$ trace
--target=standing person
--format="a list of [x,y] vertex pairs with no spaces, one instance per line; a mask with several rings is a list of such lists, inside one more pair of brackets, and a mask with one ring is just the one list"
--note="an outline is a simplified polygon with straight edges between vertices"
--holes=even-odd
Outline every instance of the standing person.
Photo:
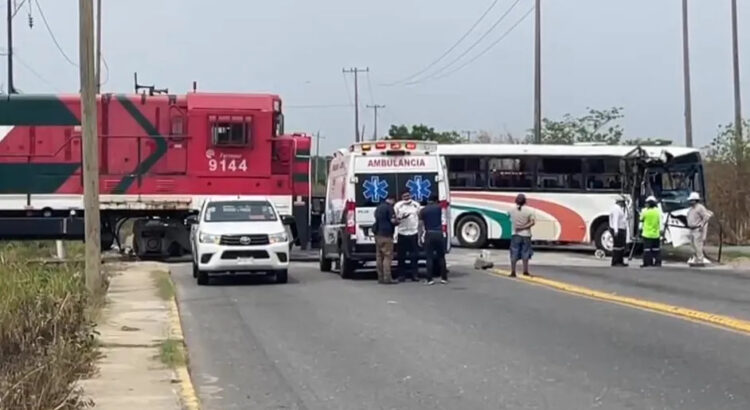
[[624,261],[624,255],[627,238],[627,232],[628,228],[625,207],[626,202],[624,197],[618,197],[610,211],[609,218],[609,228],[613,238],[613,242],[611,266],[620,266],[624,267],[628,266]]
[[375,211],[375,223],[373,226],[373,232],[376,242],[376,261],[379,284],[393,284],[397,283],[392,279],[391,272],[391,267],[393,256],[394,234],[396,225],[398,224],[393,207],[395,200],[394,195],[388,195],[387,199],[378,206]]
[[442,210],[435,197],[430,197],[429,204],[420,210],[419,217],[422,222],[424,231],[424,247],[426,256],[427,268],[425,284],[432,285],[435,283],[433,278],[437,272],[440,276],[442,285],[448,283],[445,259],[445,239],[442,230]]
[[533,213],[526,205],[526,198],[524,194],[518,194],[515,200],[516,207],[509,212],[510,217],[513,228],[510,247],[511,277],[516,277],[516,266],[519,259],[523,261],[523,275],[530,276],[529,269],[529,259],[533,256],[533,251],[531,243],[531,229],[535,224],[535,217]]
[[661,251],[660,247],[662,234],[661,225],[662,214],[660,210],[657,206],[657,199],[653,196],[649,196],[646,200],[646,208],[642,211],[640,216],[641,228],[641,233],[644,248],[643,255],[643,262],[641,267],[661,267]]
[[713,216],[713,213],[707,209],[704,205],[700,203],[700,194],[696,192],[692,192],[688,197],[691,207],[687,214],[687,225],[690,230],[691,243],[693,250],[693,255],[688,262],[690,266],[701,267],[705,265],[705,258],[703,250],[704,242],[706,238],[709,219]]
[[[418,245],[418,232],[420,204],[412,199],[409,191],[404,191],[401,196],[401,200],[395,204],[394,210],[399,223],[397,231],[398,233],[397,248],[398,260],[398,281],[403,282],[407,277],[412,281],[417,281],[419,252]],[[405,263],[408,254],[410,261],[408,270]]]

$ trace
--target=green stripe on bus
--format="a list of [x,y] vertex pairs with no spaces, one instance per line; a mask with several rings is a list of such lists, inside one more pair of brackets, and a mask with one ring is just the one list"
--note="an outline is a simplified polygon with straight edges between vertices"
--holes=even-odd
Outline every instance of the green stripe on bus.
[[502,232],[500,238],[489,238],[492,239],[511,239],[512,233],[512,224],[509,215],[503,212],[489,210],[481,208],[468,206],[454,205],[452,203],[451,208],[467,212],[476,212],[483,216],[496,222],[500,225]]

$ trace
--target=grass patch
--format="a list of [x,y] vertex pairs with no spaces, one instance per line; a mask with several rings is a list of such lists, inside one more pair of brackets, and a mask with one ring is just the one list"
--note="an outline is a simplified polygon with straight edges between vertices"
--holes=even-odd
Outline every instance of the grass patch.
[[29,259],[52,257],[55,251],[54,241],[12,242],[0,243],[0,409],[80,409],[92,404],[82,399],[82,392],[76,386],[77,381],[88,376],[94,369],[94,364],[98,356],[94,316],[102,302],[104,293],[90,294],[85,287],[82,263],[28,264]]
[[174,368],[186,365],[187,361],[184,346],[181,340],[173,339],[169,338],[161,343],[159,349],[159,358],[162,363],[172,368]]
[[164,271],[160,270],[151,271],[151,276],[157,286],[157,290],[158,296],[164,300],[172,300],[175,296],[175,290],[174,285],[171,279],[169,272]]

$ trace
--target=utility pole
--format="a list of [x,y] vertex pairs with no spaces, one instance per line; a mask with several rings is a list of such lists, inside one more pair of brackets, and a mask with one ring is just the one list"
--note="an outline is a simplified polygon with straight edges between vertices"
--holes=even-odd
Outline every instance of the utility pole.
[[739,51],[738,24],[737,0],[731,0],[733,49],[733,60],[734,82],[735,115],[736,141],[736,145],[738,148],[738,165],[742,166],[744,160],[743,139],[743,130],[741,101]]
[[101,288],[101,261],[99,193],[99,170],[97,122],[96,90],[94,52],[94,21],[93,0],[79,0],[79,57],[81,92],[81,115],[83,150],[83,176],[85,231],[85,277],[87,289],[92,292],[98,292]]
[[314,185],[318,183],[318,175],[319,159],[320,157],[319,153],[320,139],[325,139],[325,137],[321,137],[320,132],[318,131],[315,136],[316,141],[315,156],[315,163],[313,185]]
[[684,92],[685,138],[687,147],[693,147],[693,142],[692,108],[691,87],[690,58],[689,39],[689,27],[688,0],[683,0],[682,8],[683,30],[683,54],[684,76]]
[[102,20],[101,15],[102,0],[97,0],[96,13],[96,67],[95,71],[96,75],[96,93],[99,94],[101,93],[101,24]]
[[364,69],[355,67],[348,69],[341,69],[344,74],[350,73],[354,73],[354,93],[355,115],[355,142],[361,142],[361,136],[359,128],[359,103],[358,80],[358,74],[362,72],[367,73],[369,72],[369,67]]
[[373,141],[376,141],[378,137],[378,110],[387,106],[383,105],[373,104],[375,105],[367,105],[367,108],[373,109],[374,113],[374,126],[373,137]]
[[12,39],[13,32],[12,28],[13,10],[12,0],[7,0],[7,60],[8,90],[8,94],[12,94],[16,93],[13,80],[13,37]]
[[464,130],[460,132],[466,136],[466,142],[471,144],[472,136],[473,135],[478,133],[476,131],[468,130]]
[[541,138],[542,117],[541,110],[542,110],[541,103],[541,0],[536,0],[535,13],[535,71],[534,94],[534,142],[538,144],[542,143]]

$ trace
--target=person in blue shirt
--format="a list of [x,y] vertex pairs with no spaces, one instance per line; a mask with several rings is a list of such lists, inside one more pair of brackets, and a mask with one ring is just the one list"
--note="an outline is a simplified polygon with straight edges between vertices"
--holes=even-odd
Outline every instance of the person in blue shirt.
[[392,284],[399,283],[392,279],[391,272],[391,268],[393,256],[394,238],[395,228],[398,223],[393,206],[395,202],[395,197],[390,195],[382,203],[377,206],[374,216],[375,222],[372,228],[376,243],[376,262],[379,284]]
[[435,283],[433,278],[436,274],[440,275],[442,284],[448,284],[445,257],[445,242],[442,230],[442,209],[437,202],[437,198],[433,196],[425,207],[420,211],[419,215],[424,231],[424,248],[426,256],[427,269],[425,285],[432,285]]

